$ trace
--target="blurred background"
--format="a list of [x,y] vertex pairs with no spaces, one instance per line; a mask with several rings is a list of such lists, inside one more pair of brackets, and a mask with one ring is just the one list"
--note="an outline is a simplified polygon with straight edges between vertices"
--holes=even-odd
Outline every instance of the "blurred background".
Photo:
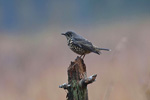
[[60,34],[69,30],[72,30],[86,38],[99,47],[108,48],[112,50],[111,52],[103,52],[100,56],[93,53],[86,56],[84,60],[87,67],[87,75],[98,74],[96,82],[88,86],[89,98],[91,100],[150,100],[150,34],[150,0],[74,0],[66,0],[62,1],[58,0],[0,0],[0,100],[66,100],[66,93],[63,89],[59,89],[58,86],[66,82],[67,82],[67,68],[72,60],[73,62],[77,55],[78,54],[73,53],[67,46],[66,38]]

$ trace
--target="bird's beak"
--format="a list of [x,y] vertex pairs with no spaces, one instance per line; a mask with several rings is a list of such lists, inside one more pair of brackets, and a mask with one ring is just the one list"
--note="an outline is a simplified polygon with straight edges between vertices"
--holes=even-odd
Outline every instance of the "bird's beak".
[[67,35],[65,33],[61,33],[61,35]]

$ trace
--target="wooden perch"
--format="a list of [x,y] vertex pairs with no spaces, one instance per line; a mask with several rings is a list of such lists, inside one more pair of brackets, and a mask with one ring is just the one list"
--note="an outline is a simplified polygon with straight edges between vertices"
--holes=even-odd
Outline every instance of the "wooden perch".
[[59,86],[59,88],[62,88],[67,89],[72,85],[65,83]]
[[70,66],[69,66],[67,71],[68,73],[68,83],[69,84],[65,83],[59,86],[59,88],[67,89],[68,91],[66,98],[67,96],[67,100],[88,100],[88,96],[87,85],[95,81],[95,80],[97,76],[96,74],[93,75],[87,78],[86,67],[86,65],[84,63],[83,59],[82,59],[79,57],[77,57],[74,62],[71,62]]
[[88,85],[89,84],[94,82],[97,76],[97,74],[95,74],[91,76],[90,77],[81,79],[79,82],[80,87],[84,87]]

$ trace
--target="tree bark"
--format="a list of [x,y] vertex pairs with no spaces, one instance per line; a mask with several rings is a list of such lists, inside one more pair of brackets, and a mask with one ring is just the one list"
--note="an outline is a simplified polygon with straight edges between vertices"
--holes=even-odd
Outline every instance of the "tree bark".
[[86,67],[86,65],[84,63],[83,59],[82,59],[79,57],[77,57],[74,62],[71,62],[70,66],[69,66],[67,71],[68,73],[68,85],[67,83],[63,83],[65,84],[58,86],[61,88],[67,89],[68,91],[66,98],[67,96],[67,100],[88,100],[88,94],[87,85],[95,81],[97,75],[96,74],[91,76],[87,78]]

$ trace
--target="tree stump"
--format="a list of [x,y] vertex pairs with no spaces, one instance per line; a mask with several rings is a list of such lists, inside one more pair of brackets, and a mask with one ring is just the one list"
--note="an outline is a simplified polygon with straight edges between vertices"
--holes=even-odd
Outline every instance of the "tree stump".
[[68,91],[66,98],[67,96],[67,100],[88,100],[88,94],[87,85],[95,81],[97,75],[96,74],[91,76],[87,78],[86,67],[86,65],[84,63],[83,59],[82,59],[79,57],[77,57],[74,62],[71,62],[70,66],[69,66],[67,71],[68,73],[68,85],[67,83],[63,83],[65,84],[58,86],[61,88],[67,89]]

